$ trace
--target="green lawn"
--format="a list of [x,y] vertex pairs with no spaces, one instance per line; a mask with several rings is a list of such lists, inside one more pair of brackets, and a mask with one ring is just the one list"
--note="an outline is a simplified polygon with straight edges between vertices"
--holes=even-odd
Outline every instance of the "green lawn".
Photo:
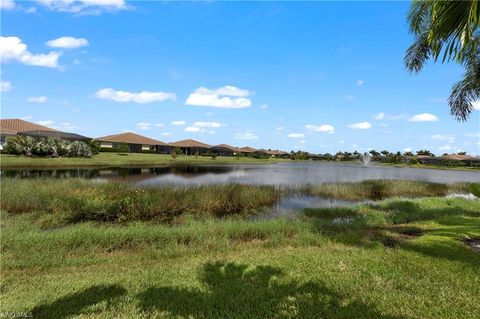
[[394,167],[400,167],[421,168],[429,169],[450,170],[472,171],[480,171],[480,167],[455,166],[447,166],[431,164],[423,164],[419,163],[415,164],[405,163],[385,163],[375,162],[374,165],[380,165]]
[[150,222],[107,223],[83,222],[54,227],[48,220],[57,218],[54,212],[2,213],[1,270],[1,312],[30,312],[34,318],[386,318],[477,318],[480,311],[480,253],[465,245],[462,239],[480,237],[480,202],[460,199],[427,198],[412,200],[393,199],[353,208],[306,210],[298,220],[249,221],[226,219],[198,219],[186,216],[181,222],[169,225]]
[[[160,154],[128,153],[124,154],[120,153],[103,152],[90,158],[75,158],[71,157],[57,158],[33,157],[20,156],[4,154],[0,154],[0,167],[5,168],[13,168],[17,167],[22,168],[42,168],[94,166],[102,167],[125,166],[150,166],[170,164],[252,164],[290,162],[293,160],[277,158],[258,159],[251,157],[241,157],[217,156],[214,161],[211,157],[203,156],[179,156],[174,160],[170,155]],[[459,167],[417,164],[404,164],[382,163],[375,162],[371,165],[380,165],[396,167],[406,167],[451,170],[478,171],[480,168],[474,168],[458,166]],[[357,163],[359,161],[348,161],[346,162],[330,162],[344,164]]]
[[12,167],[64,167],[68,166],[72,167],[87,166],[131,166],[139,165],[150,166],[179,163],[190,164],[199,164],[203,163],[214,164],[237,163],[275,163],[289,160],[272,158],[264,159],[257,159],[250,157],[241,157],[237,159],[236,157],[218,156],[214,161],[211,157],[201,156],[179,156],[174,160],[170,155],[160,154],[128,153],[124,154],[105,152],[94,156],[91,158],[76,158],[72,157],[56,158],[49,158],[31,157],[2,154],[0,156],[0,165],[5,168]]

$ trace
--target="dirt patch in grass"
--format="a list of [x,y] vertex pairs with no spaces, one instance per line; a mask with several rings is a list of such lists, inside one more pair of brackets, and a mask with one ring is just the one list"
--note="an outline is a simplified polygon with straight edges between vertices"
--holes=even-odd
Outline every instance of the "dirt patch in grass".
[[470,238],[470,237],[463,240],[464,243],[475,251],[480,253],[480,238]]
[[390,228],[391,234],[385,236],[382,240],[382,244],[386,247],[391,248],[395,248],[399,246],[402,241],[415,239],[423,235],[425,233],[422,229],[414,227],[393,227],[395,228]]

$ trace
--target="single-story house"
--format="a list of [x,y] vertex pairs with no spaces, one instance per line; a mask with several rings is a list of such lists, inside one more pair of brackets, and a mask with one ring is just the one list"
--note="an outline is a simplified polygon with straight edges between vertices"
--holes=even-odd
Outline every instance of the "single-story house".
[[56,137],[67,140],[81,140],[79,141],[86,140],[84,141],[90,140],[90,138],[74,133],[64,132],[45,126],[19,119],[0,119],[0,139],[2,146],[9,137],[17,135],[23,135],[35,137],[40,138],[52,137]]
[[419,162],[423,164],[436,164],[439,162],[439,158],[433,156],[425,155],[417,155],[416,158],[418,161]]
[[187,140],[182,140],[170,143],[168,145],[174,148],[180,148],[183,154],[187,155],[204,154],[209,152],[211,147],[210,145],[191,139],[185,139]]
[[121,144],[127,144],[130,152],[136,152],[151,151],[157,153],[170,153],[171,147],[170,145],[164,142],[157,140],[144,136],[131,132],[127,132],[118,134],[105,136],[94,139],[100,143],[100,148],[107,149],[113,149],[117,148]]
[[254,148],[246,146],[247,147],[238,148],[238,150],[241,154],[246,155],[250,155],[256,152],[257,150]]
[[238,151],[239,150],[235,147],[231,146],[227,144],[221,144],[213,146],[209,149],[214,153],[217,154],[220,156],[234,156]]
[[7,139],[10,137],[14,136],[18,133],[14,131],[3,127],[0,127],[0,145],[1,145],[5,144]]

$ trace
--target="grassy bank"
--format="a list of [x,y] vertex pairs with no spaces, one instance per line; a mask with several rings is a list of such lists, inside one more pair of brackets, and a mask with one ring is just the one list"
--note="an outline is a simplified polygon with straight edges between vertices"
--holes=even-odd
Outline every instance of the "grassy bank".
[[394,199],[347,209],[323,209],[309,210],[298,220],[247,221],[223,219],[201,221],[189,219],[173,226],[148,222],[131,222],[120,224],[85,222],[45,230],[43,211],[15,214],[3,212],[1,228],[2,283],[1,312],[28,312],[35,318],[110,318],[114,317],[131,318],[477,318],[480,311],[478,300],[480,293],[480,254],[464,244],[463,239],[480,237],[480,202],[457,199],[430,198],[413,200]]
[[194,187],[146,187],[140,188],[121,183],[99,183],[91,180],[75,179],[62,180],[45,178],[25,180],[4,178],[1,182],[2,210],[11,213],[23,213],[35,211],[45,212],[51,219],[52,223],[72,223],[91,220],[114,222],[121,222],[135,220],[171,221],[183,214],[190,214],[196,217],[221,217],[235,214],[240,215],[250,214],[263,207],[275,204],[280,196],[280,190],[272,186],[228,185],[210,185]]
[[118,166],[150,166],[170,164],[206,164],[249,163],[275,163],[289,160],[281,159],[258,159],[250,157],[241,157],[237,159],[236,157],[218,156],[214,161],[211,157],[197,156],[179,156],[174,160],[170,155],[160,154],[126,153],[127,154],[104,152],[89,158],[80,158],[72,157],[52,158],[31,157],[1,154],[0,157],[0,164],[3,168],[26,167],[38,168],[55,167],[70,167],[93,166],[107,167]]
[[33,212],[44,212],[45,223],[59,225],[91,220],[113,222],[156,220],[162,222],[172,222],[186,214],[196,217],[222,217],[236,215],[243,216],[252,214],[264,207],[274,205],[283,194],[298,192],[304,194],[355,201],[368,199],[377,200],[394,197],[416,198],[421,197],[444,196],[450,193],[467,193],[471,185],[466,183],[446,185],[434,183],[407,181],[375,180],[353,183],[322,184],[317,186],[306,186],[298,188],[280,188],[272,186],[246,185],[209,185],[194,187],[136,187],[123,183],[100,183],[93,180],[40,178],[36,179],[19,179],[3,178],[1,182],[2,210],[14,214]]
[[392,180],[368,180],[366,181],[351,183],[328,183],[317,185],[304,186],[300,189],[302,193],[324,197],[355,201],[368,199],[373,200],[379,200],[394,197],[401,197],[414,198],[423,197],[444,196],[450,193],[466,193],[470,191],[471,183],[465,183],[445,184],[416,181]]
[[398,167],[419,168],[429,169],[446,170],[450,170],[471,171],[480,171],[480,167],[476,167],[460,166],[462,165],[456,166],[450,166],[431,164],[423,164],[419,163],[415,164],[407,163],[390,163],[374,162],[374,165],[388,166],[393,167]]

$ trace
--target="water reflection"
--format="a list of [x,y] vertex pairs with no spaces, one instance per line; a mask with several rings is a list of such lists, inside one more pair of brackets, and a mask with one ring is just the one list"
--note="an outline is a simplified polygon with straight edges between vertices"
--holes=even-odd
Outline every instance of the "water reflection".
[[108,180],[122,180],[138,185],[192,185],[237,183],[244,184],[285,185],[318,184],[329,182],[353,182],[372,179],[414,180],[444,183],[463,182],[480,182],[480,171],[458,171],[378,166],[371,166],[367,168],[359,164],[348,164],[309,162],[292,163],[245,165],[182,165],[151,167],[132,167],[45,169],[5,169],[0,171],[1,177],[30,178],[50,177],[57,178],[82,178]]
[[298,212],[302,211],[306,208],[327,208],[340,207],[353,206],[360,203],[366,203],[370,201],[359,201],[355,202],[321,197],[298,194],[292,194],[292,195],[281,198],[277,204],[270,208],[266,209],[258,214],[251,217],[254,220],[261,220],[281,218],[294,218],[298,217]]

